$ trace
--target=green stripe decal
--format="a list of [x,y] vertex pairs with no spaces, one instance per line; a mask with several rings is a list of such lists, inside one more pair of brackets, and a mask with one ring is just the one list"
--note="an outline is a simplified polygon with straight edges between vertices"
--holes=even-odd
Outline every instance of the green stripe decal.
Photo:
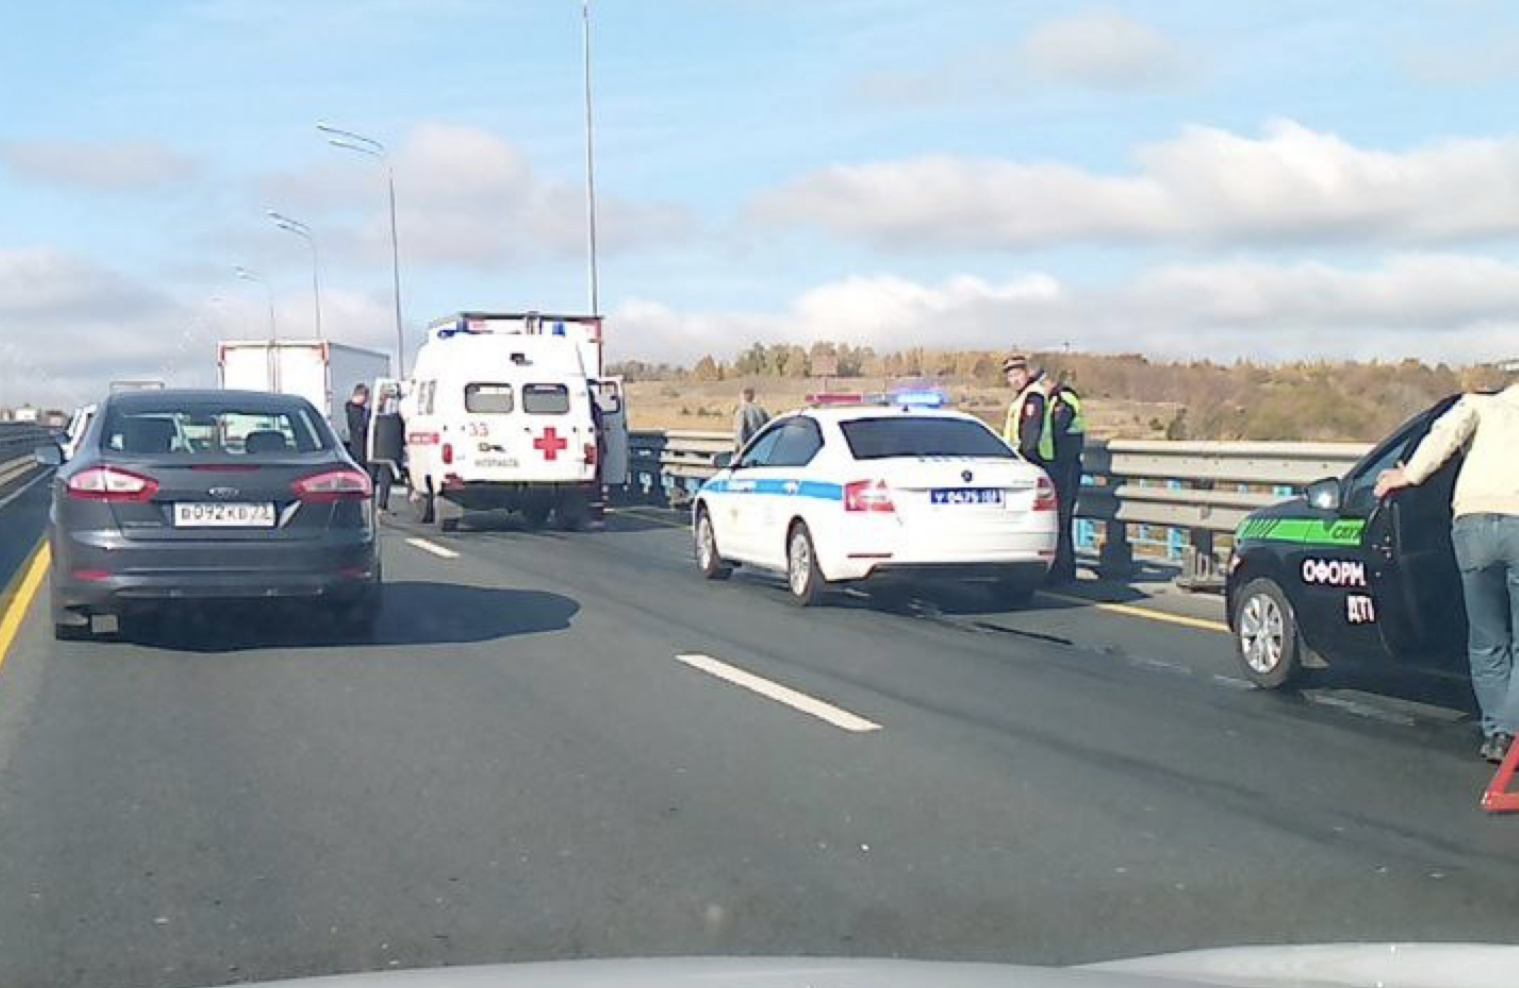
[[1312,545],[1339,546],[1359,546],[1366,522],[1362,519],[1344,519],[1329,521],[1319,519],[1263,518],[1259,519],[1247,519],[1236,533],[1236,540],[1280,541]]

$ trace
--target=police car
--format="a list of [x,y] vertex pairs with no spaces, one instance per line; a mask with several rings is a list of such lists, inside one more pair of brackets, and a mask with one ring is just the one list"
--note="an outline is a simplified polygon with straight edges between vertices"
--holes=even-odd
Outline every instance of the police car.
[[942,407],[942,397],[931,392],[876,396],[819,396],[809,407],[772,420],[735,458],[724,453],[715,460],[721,471],[702,486],[694,500],[692,521],[697,565],[706,579],[726,579],[736,563],[784,573],[793,599],[804,606],[816,603],[829,586],[889,574],[991,582],[1010,604],[1026,601],[1042,581],[1054,557],[1057,531],[1056,492],[1042,470],[1021,458],[980,419]]
[[1466,642],[1466,624],[1460,581],[1451,541],[1451,493],[1459,467],[1458,458],[1420,486],[1404,489],[1379,502],[1373,491],[1378,475],[1410,457],[1435,420],[1458,399],[1450,397],[1412,419],[1377,446],[1342,478],[1328,478],[1308,486],[1305,497],[1251,513],[1237,531],[1226,587],[1229,620],[1244,674],[1260,687],[1277,688],[1293,683],[1304,669],[1321,668],[1339,660],[1440,667],[1460,666]]

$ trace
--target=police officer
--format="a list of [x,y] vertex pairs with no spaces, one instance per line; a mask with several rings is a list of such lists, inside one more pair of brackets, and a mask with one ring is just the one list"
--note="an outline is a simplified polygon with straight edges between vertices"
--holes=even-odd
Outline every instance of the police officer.
[[1069,583],[1076,578],[1073,531],[1074,515],[1082,474],[1081,460],[1085,439],[1085,421],[1079,396],[1068,386],[1051,380],[1042,369],[1032,368],[1027,354],[1013,353],[1003,363],[1004,377],[1016,396],[1009,408],[1003,434],[1006,441],[1027,459],[1046,470],[1056,490],[1059,530],[1055,560],[1048,576],[1051,584]]

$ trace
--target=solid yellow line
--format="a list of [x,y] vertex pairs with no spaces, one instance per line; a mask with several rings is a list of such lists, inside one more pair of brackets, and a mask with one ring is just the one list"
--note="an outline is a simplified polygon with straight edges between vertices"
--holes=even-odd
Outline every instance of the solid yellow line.
[[50,551],[47,543],[43,540],[33,551],[24,567],[18,583],[13,583],[15,593],[0,598],[0,604],[4,609],[0,613],[0,667],[4,664],[5,659],[47,571],[50,561]]
[[1201,630],[1219,633],[1231,634],[1229,627],[1222,622],[1167,613],[1152,609],[1117,603],[1095,601],[1081,597],[1040,591],[1043,595],[1055,600],[1085,606],[1089,606],[1103,611]]

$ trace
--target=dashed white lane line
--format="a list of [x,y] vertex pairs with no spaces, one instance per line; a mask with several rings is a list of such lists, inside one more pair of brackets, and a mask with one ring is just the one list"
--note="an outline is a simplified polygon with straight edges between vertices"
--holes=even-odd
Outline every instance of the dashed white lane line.
[[460,554],[453,550],[419,537],[406,538],[407,544],[444,559],[453,559],[458,558]]
[[0,500],[0,508],[4,508],[35,486],[43,481],[49,474],[44,472],[26,483],[22,486]]
[[842,730],[854,733],[863,733],[881,730],[881,725],[833,705],[703,654],[689,653],[676,656],[677,661],[826,722]]

